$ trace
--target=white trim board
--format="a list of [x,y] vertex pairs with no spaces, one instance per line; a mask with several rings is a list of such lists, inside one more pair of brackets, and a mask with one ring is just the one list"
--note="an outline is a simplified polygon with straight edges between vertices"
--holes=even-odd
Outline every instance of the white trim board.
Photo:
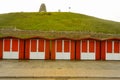
[[120,53],[106,53],[106,60],[120,60]]
[[45,59],[45,52],[30,52],[30,59]]
[[81,60],[95,60],[96,56],[95,58],[95,53],[81,53],[80,57],[81,55]]
[[3,52],[3,59],[19,59],[19,53],[17,52]]
[[63,52],[65,53],[61,52],[56,52],[56,59],[61,59],[68,60],[72,59],[70,57],[70,55],[71,57],[70,52]]

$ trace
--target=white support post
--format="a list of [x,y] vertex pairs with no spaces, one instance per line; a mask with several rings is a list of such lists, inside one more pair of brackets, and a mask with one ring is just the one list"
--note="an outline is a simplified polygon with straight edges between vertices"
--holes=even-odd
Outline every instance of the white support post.
[[3,53],[4,51],[4,38],[3,40]]
[[31,38],[30,41],[30,45],[29,52],[31,52]]
[[89,40],[87,40],[87,53],[89,53]]
[[55,55],[57,51],[57,40],[55,40]]
[[114,41],[112,41],[112,52],[114,55]]
[[64,53],[64,40],[62,40],[62,53]]
[[82,40],[80,40],[80,54],[82,51]]
[[12,39],[10,39],[10,52],[12,52]]
[[105,55],[107,52],[107,39],[105,42]]
[[37,38],[36,47],[37,50],[35,51],[38,52],[38,50],[39,40]]
[[18,38],[18,53],[20,50],[20,40]]
[[94,51],[96,54],[96,41],[94,41]]
[[46,49],[46,40],[44,40],[44,53]]
[[69,40],[69,51],[71,54],[71,40]]

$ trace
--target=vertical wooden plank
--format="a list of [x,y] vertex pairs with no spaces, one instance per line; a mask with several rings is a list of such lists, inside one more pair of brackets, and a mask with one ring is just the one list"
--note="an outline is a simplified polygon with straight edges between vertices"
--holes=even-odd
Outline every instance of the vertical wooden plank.
[[55,50],[57,46],[55,46],[55,40],[52,40],[52,46],[51,59],[54,60],[55,60],[56,50]]
[[45,47],[44,39],[40,39],[39,42],[39,43],[38,47],[39,45],[38,50],[40,52],[44,52],[44,45]]
[[25,49],[24,46],[24,42],[25,44],[24,40],[21,40],[20,38],[19,42],[20,40],[19,45],[19,59],[24,59],[24,53],[25,55],[24,51]]
[[80,40],[77,40],[76,43],[76,60],[80,60],[80,54],[81,56],[80,49],[81,46],[80,45]]
[[119,41],[119,54],[120,52],[120,39]]
[[45,50],[45,57],[46,61],[48,59],[50,59],[50,41],[49,40],[45,40],[46,43],[44,44],[46,45]]
[[4,51],[10,51],[10,39],[4,39]]
[[37,40],[35,39],[31,39],[31,52],[36,52],[37,50]]
[[82,52],[87,52],[87,40],[82,40]]
[[106,57],[106,41],[101,41],[101,59],[103,60],[107,60],[105,59]]
[[4,40],[0,39],[0,59],[2,59],[3,53],[3,41]]
[[115,53],[119,53],[120,45],[119,47],[119,42],[120,41],[116,40],[114,42],[114,51]]
[[96,41],[96,54],[95,52],[96,56],[96,60],[100,60],[101,57],[100,52],[100,41]]
[[89,40],[89,52],[94,52],[94,47],[95,49],[94,42],[95,40]]
[[62,40],[57,40],[57,52],[62,52]]
[[25,59],[29,59],[30,57],[30,40],[26,40],[25,47]]
[[71,40],[71,60],[74,60],[75,58],[75,41],[73,40]]
[[12,51],[18,51],[18,39],[12,39]]
[[107,51],[108,53],[112,53],[112,41],[111,40],[107,40]]
[[69,42],[71,41],[67,40],[64,40],[64,52],[69,52],[70,47],[70,43]]

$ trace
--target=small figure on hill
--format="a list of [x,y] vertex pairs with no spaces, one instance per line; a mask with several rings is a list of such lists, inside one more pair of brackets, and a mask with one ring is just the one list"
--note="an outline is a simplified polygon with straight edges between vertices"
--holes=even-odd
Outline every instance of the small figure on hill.
[[68,7],[70,13],[71,8],[72,7]]
[[47,12],[46,7],[44,3],[42,3],[40,7],[39,12]]
[[58,12],[61,12],[60,8],[59,10],[58,8]]

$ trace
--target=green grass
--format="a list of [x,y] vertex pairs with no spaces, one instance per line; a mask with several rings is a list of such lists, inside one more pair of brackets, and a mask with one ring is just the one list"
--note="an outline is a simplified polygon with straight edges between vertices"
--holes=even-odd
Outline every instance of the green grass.
[[79,31],[92,32],[105,33],[120,34],[120,24],[119,22],[115,22],[101,19],[85,15],[81,14],[72,13],[64,12],[51,12],[43,13],[45,12],[40,13],[36,12],[26,13],[23,12],[19,13],[12,13],[4,14],[0,14],[0,29],[7,29],[11,28],[9,29],[15,28],[23,30],[33,30],[50,31]]

